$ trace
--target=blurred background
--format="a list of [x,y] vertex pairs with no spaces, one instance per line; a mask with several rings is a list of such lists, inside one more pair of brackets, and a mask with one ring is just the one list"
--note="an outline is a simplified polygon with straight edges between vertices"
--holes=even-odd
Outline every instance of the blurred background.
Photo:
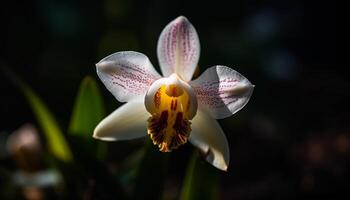
[[[0,8],[0,63],[2,70],[0,76],[1,103],[0,144],[0,199],[192,199],[234,199],[238,200],[273,199],[349,199],[350,124],[349,119],[349,38],[349,4],[341,1],[303,1],[299,0],[273,1],[231,1],[191,2],[180,0],[173,2],[158,0],[117,0],[85,1],[51,0],[27,1],[16,0],[3,2]],[[228,172],[221,172],[205,162],[190,143],[170,154],[162,154],[149,142],[149,138],[128,141],[108,143],[97,141],[91,137],[93,128],[98,121],[121,105],[104,87],[97,77],[94,64],[104,57],[117,51],[132,50],[146,54],[159,71],[156,53],[157,40],[164,26],[179,15],[185,15],[197,29],[201,43],[200,71],[218,64],[228,66],[240,72],[256,86],[250,101],[245,108],[232,117],[219,121],[229,141],[231,156]],[[98,102],[85,102],[89,95]],[[86,120],[81,120],[82,116],[95,116]]]

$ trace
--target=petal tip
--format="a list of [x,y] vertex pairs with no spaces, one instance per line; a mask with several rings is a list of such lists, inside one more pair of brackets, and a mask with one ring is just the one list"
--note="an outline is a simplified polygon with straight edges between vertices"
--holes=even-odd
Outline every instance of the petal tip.
[[210,161],[208,159],[208,163],[209,161],[213,166],[222,171],[228,172],[226,171],[228,171],[228,167],[227,163],[221,162],[216,161],[218,160]]
[[207,161],[208,162],[215,167],[220,170],[227,172],[229,160],[229,158],[228,154],[224,155],[220,155],[221,153],[216,150],[210,149],[209,149],[207,153],[206,159]]
[[101,139],[94,133],[92,136],[94,139]]
[[98,136],[94,133],[92,137],[95,139],[101,140],[104,141],[117,141],[117,139],[112,137],[100,137]]
[[95,64],[96,68],[101,69],[103,69],[107,67],[109,63],[110,65],[111,62],[106,61],[102,60],[100,61],[99,62]]
[[101,61],[95,64],[97,72],[103,71],[105,69],[106,65],[104,61]]
[[228,167],[226,166],[222,168],[217,168],[220,170],[226,173],[228,172]]
[[182,15],[178,17],[173,21],[181,23],[182,22],[188,22],[188,20],[184,15],[183,17]]
[[101,124],[99,124],[95,127],[92,137],[95,139],[102,140],[106,140],[105,137],[100,135],[101,133]]
[[228,166],[226,165],[223,169],[222,167],[222,171],[227,172],[228,172]]
[[188,27],[186,26],[191,26],[191,24],[189,20],[184,16],[179,16],[170,23],[171,24],[174,26],[184,26]]
[[95,139],[100,139],[102,138],[98,136],[98,131],[97,130],[99,126],[97,126],[94,131],[92,137]]

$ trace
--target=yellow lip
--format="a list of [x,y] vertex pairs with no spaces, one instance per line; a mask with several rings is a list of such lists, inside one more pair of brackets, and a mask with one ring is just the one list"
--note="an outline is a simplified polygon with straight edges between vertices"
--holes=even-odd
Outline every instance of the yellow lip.
[[183,89],[176,85],[162,85],[155,94],[153,99],[155,109],[152,115],[148,120],[148,132],[154,144],[158,146],[160,151],[165,152],[169,152],[173,150],[186,143],[191,131],[190,122],[188,119],[188,113],[190,105],[189,96]]

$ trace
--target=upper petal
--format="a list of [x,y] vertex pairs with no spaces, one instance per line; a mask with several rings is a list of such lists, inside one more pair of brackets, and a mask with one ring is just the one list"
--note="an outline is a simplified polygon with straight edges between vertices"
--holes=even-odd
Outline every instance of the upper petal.
[[207,109],[214,118],[219,119],[228,117],[235,113],[245,106],[249,99],[253,91],[254,86],[246,78],[236,71],[228,67],[224,66],[215,66],[206,70],[200,77],[195,80],[191,81],[190,84],[194,89],[197,95],[199,105]]
[[204,111],[199,109],[196,116],[192,121],[192,132],[188,140],[194,145],[200,149],[207,155],[206,160],[218,169],[226,171],[229,163],[229,148],[228,143],[226,137],[217,121]]
[[94,138],[108,141],[125,140],[137,138],[147,135],[147,120],[149,116],[144,106],[143,102],[128,102],[117,109],[112,113],[100,122],[95,128],[93,136]]
[[136,52],[130,51],[126,51],[124,52],[118,52],[113,54],[106,57],[96,64],[97,73],[99,77],[110,92],[116,97],[118,101],[122,102],[126,102],[136,98],[143,98],[149,87],[153,82],[161,77],[156,71],[150,62],[148,58],[144,54]]
[[191,23],[185,17],[181,16],[171,22],[166,26],[162,32],[158,41],[157,53],[161,70],[164,76],[168,76],[173,73],[178,74],[182,79],[186,81],[190,81],[197,65],[199,59],[200,49],[200,45],[197,33],[195,29]]

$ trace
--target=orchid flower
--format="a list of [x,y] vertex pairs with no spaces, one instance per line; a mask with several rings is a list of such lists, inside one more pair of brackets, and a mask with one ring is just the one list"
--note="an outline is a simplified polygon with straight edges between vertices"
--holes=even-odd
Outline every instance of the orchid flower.
[[115,97],[119,102],[127,102],[117,109],[98,124],[94,131],[93,137],[99,139],[107,141],[115,141],[133,139],[149,135],[154,145],[158,145],[160,152],[170,152],[189,141],[206,155],[206,160],[217,168],[226,171],[229,163],[229,147],[225,135],[216,120],[231,116],[245,106],[251,96],[254,86],[243,76],[231,68],[224,66],[215,66],[208,69],[198,78],[191,81],[199,59],[200,51],[200,45],[197,33],[192,24],[185,17],[180,16],[168,24],[161,33],[157,47],[157,54],[163,77],[155,70],[148,58],[144,54],[132,51],[117,52],[104,58],[96,64],[97,74],[106,87]]

